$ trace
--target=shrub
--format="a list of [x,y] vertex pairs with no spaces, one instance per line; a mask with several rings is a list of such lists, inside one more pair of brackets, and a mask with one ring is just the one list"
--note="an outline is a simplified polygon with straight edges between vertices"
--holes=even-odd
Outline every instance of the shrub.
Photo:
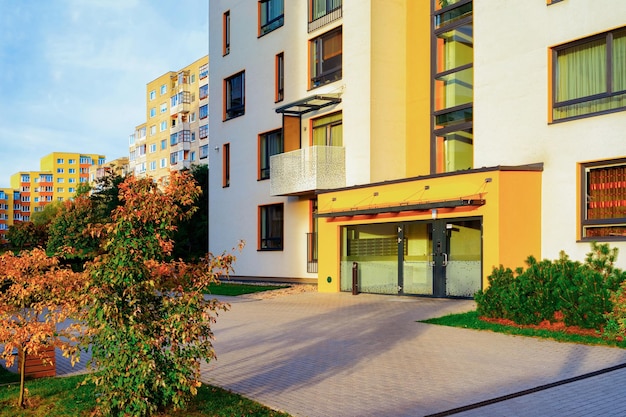
[[518,268],[515,273],[500,266],[488,278],[490,285],[486,290],[478,292],[475,297],[478,314],[488,317],[509,319],[521,324],[537,324],[544,320],[554,321],[556,312],[562,313],[564,324],[599,329],[607,322],[606,313],[613,309],[612,294],[626,278],[626,274],[613,266],[617,255],[617,249],[610,249],[607,244],[592,243],[592,250],[587,256],[584,264],[572,260],[562,251],[559,259],[554,261],[546,260],[539,262],[532,256],[526,260],[527,269]]

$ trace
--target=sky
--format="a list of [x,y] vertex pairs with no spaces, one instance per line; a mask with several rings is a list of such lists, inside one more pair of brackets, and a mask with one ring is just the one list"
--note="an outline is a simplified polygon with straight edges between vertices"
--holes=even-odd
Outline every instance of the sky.
[[176,71],[208,54],[208,0],[0,0],[0,188],[9,188],[11,174],[23,171],[38,171],[40,158],[53,152],[76,152],[106,155],[107,161],[128,155],[128,137],[146,118],[146,84],[169,71]]

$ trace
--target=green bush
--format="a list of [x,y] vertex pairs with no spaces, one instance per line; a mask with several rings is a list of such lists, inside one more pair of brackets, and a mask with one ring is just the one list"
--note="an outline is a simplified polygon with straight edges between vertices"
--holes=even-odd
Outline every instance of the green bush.
[[520,324],[537,324],[544,320],[555,321],[555,313],[560,312],[566,325],[574,325],[586,328],[600,329],[607,321],[606,313],[613,310],[612,295],[626,279],[626,274],[613,266],[617,255],[617,248],[612,249],[606,244],[592,243],[592,251],[588,254],[584,264],[570,259],[565,253],[561,252],[559,259],[554,261],[546,260],[539,262],[532,256],[526,260],[527,269],[519,268],[514,272],[501,266],[488,277],[490,286],[486,290],[476,293],[477,310],[480,315],[493,318],[506,318]]

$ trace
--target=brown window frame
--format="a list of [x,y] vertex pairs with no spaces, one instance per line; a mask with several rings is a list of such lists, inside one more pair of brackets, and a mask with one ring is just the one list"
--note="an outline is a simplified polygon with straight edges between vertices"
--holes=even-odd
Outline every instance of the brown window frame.
[[231,171],[230,166],[231,162],[230,143],[224,143],[222,147],[222,187],[225,188],[230,187],[230,173]]
[[[275,204],[258,205],[258,251],[280,251],[284,250],[284,229],[285,225],[284,216],[284,203],[279,203]],[[269,224],[276,220],[271,215],[276,213],[281,213],[278,219],[280,222],[280,229],[279,233],[268,233],[270,228],[276,226]],[[275,236],[275,234],[279,234],[281,236]]]
[[275,103],[277,103],[284,100],[284,68],[285,70],[284,61],[284,52],[278,53],[275,58]]
[[[244,70],[224,79],[223,86],[223,121],[229,120],[241,116],[245,114],[245,70]],[[233,81],[241,77],[240,97],[233,97]],[[233,105],[234,98],[240,99],[241,103],[239,104]]]
[[[282,128],[262,133],[258,135],[258,181],[270,179],[270,160],[271,156],[284,153],[284,138],[282,134]],[[278,141],[279,141],[279,151],[271,154],[270,148],[270,144],[267,139],[272,135],[275,135],[280,134]]]
[[[343,39],[342,26],[339,26],[329,31],[309,40],[309,89],[313,89],[342,79],[343,55]],[[340,48],[339,53],[332,53],[332,55],[324,57],[324,46],[328,40],[336,36],[340,36]],[[326,63],[332,59],[340,62],[329,68],[324,68]]]
[[222,22],[222,28],[223,52],[223,56],[229,55],[230,51],[230,36],[231,32],[230,27],[230,9],[229,11],[224,12]]

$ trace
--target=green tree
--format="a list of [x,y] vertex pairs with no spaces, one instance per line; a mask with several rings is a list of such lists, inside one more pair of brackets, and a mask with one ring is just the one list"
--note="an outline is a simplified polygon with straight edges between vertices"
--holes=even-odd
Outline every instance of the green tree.
[[188,218],[182,220],[173,236],[174,243],[174,247],[172,255],[173,259],[182,259],[186,261],[197,261],[208,253],[208,166],[206,165],[194,165],[190,171],[196,183],[199,185],[202,192],[194,203],[195,209],[192,215]]
[[17,223],[9,227],[7,234],[7,239],[11,245],[11,249],[19,252],[20,251],[38,247],[44,247],[48,238],[47,226],[37,225],[31,222],[23,222],[21,223]]
[[31,217],[31,222],[38,226],[48,226],[56,216],[61,208],[63,203],[56,201],[45,205],[42,210],[38,212],[34,212]]
[[225,305],[215,300],[207,300],[203,294],[209,284],[230,271],[234,256],[226,254],[215,257],[207,256],[203,263],[193,264],[166,260],[170,257],[173,244],[171,238],[177,222],[192,214],[194,201],[201,191],[188,173],[172,173],[168,185],[161,189],[150,179],[127,178],[119,187],[122,204],[114,210],[111,223],[99,229],[103,237],[103,254],[88,265],[87,272],[91,278],[85,319],[89,329],[84,340],[92,346],[92,364],[98,371],[89,376],[96,386],[100,411],[107,415],[126,416],[147,416],[165,407],[183,408],[200,384],[200,361],[214,358],[211,325],[215,320],[219,309],[226,309]]

